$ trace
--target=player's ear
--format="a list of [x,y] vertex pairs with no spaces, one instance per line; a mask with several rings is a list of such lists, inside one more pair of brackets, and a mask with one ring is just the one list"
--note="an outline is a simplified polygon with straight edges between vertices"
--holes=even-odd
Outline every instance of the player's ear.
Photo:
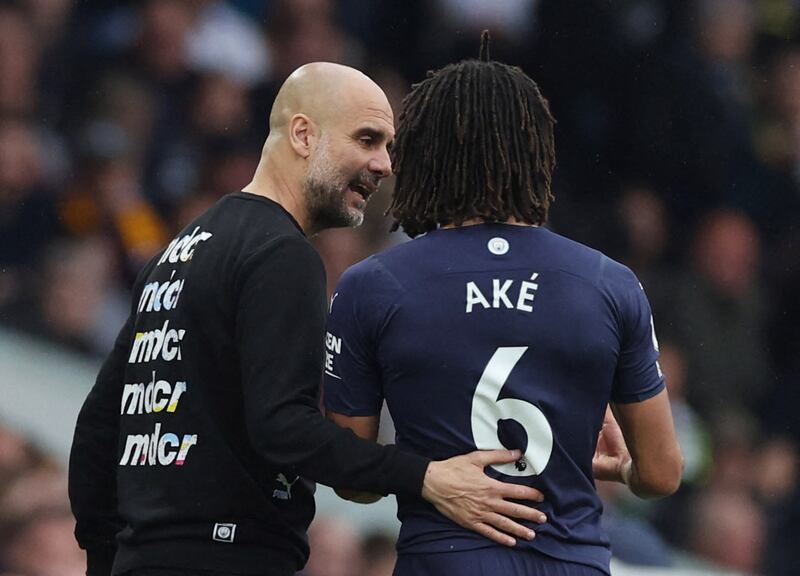
[[301,113],[293,115],[289,123],[289,137],[290,145],[299,156],[305,159],[309,157],[312,152],[318,137],[318,129],[315,123],[309,117]]

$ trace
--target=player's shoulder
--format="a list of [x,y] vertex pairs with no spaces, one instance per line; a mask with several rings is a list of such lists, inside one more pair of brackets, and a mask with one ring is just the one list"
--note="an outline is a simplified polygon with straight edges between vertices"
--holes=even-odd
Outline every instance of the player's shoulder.
[[375,305],[389,306],[404,294],[408,292],[409,285],[412,281],[412,276],[417,273],[412,266],[408,265],[408,252],[418,240],[413,240],[392,247],[372,255],[361,261],[350,266],[342,275],[337,283],[336,291],[342,295],[346,293],[357,298],[363,303],[367,301]]
[[387,281],[391,284],[396,284],[397,282],[387,268],[383,259],[384,253],[382,252],[370,256],[354,264],[347,268],[340,278],[337,286],[340,288],[346,288],[352,290],[375,290],[375,286],[385,286]]
[[603,287],[624,287],[632,283],[638,284],[639,282],[634,272],[626,265],[616,260],[599,250],[550,230],[544,230],[544,235],[552,253],[556,255],[558,266],[567,272],[585,279],[593,284]]

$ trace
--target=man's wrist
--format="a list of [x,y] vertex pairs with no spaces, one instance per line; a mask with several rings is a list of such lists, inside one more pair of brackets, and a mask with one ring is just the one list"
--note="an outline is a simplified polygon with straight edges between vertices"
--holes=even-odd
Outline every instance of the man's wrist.
[[425,467],[425,470],[422,479],[422,483],[420,487],[420,495],[424,500],[429,500],[430,496],[430,483],[429,479],[434,469],[434,461],[430,460]]

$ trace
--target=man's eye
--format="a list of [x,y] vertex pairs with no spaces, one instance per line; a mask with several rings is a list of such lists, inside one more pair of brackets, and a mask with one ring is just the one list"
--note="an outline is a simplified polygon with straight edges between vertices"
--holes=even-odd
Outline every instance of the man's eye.
[[374,141],[372,137],[361,137],[359,140],[362,144],[366,146],[370,146],[372,145]]

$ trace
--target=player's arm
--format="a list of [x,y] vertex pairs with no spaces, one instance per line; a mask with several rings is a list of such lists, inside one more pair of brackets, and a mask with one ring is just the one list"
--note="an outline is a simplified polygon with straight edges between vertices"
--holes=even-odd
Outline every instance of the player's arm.
[[667,391],[665,390],[642,402],[624,403],[614,403],[607,412],[599,438],[593,465],[595,479],[615,481],[625,483],[636,496],[646,498],[667,496],[675,492],[680,484],[683,467],[683,458],[676,436]]
[[610,405],[619,422],[608,411],[599,438],[594,465],[596,478],[624,481],[640,497],[656,497],[669,495],[677,490],[681,480],[683,460],[676,436],[666,386],[658,362],[658,344],[651,310],[642,286],[630,270],[624,268],[610,283],[610,291],[617,308],[618,326],[621,345]]
[[[352,430],[358,436],[365,439],[373,441],[377,441],[380,415],[368,416],[348,416],[331,411],[326,411],[326,416],[338,426]],[[358,503],[364,504],[368,504],[376,502],[382,498],[382,495],[364,491],[360,491],[343,488],[335,488],[335,493],[344,499]]]

